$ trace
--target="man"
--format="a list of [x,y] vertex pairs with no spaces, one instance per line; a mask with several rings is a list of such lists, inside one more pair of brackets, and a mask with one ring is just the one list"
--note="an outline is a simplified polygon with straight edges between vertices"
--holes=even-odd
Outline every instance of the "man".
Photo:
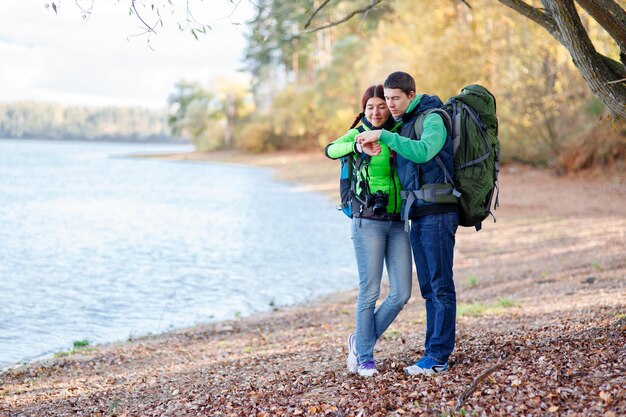
[[[433,374],[448,371],[448,359],[454,347],[455,337],[456,297],[453,275],[453,258],[456,230],[458,226],[458,199],[452,192],[450,181],[442,168],[446,167],[448,173],[453,176],[454,168],[452,141],[448,134],[442,117],[436,113],[423,115],[428,110],[442,105],[438,97],[416,94],[415,81],[408,73],[394,71],[384,82],[385,99],[393,117],[404,122],[399,134],[383,130],[363,132],[356,137],[365,152],[374,155],[380,152],[379,140],[397,153],[396,169],[404,190],[402,215],[405,221],[411,220],[410,239],[421,293],[426,305],[426,330],[424,355],[413,365],[404,369],[407,374]],[[419,138],[416,132],[416,121],[423,126]]]

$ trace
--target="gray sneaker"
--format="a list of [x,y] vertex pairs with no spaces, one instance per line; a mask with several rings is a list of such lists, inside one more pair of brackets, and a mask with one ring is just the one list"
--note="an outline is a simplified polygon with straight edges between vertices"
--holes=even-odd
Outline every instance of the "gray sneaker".
[[350,373],[357,373],[357,360],[355,344],[356,344],[356,338],[354,333],[351,333],[347,340],[347,344],[348,354],[346,364],[347,362],[347,368]]

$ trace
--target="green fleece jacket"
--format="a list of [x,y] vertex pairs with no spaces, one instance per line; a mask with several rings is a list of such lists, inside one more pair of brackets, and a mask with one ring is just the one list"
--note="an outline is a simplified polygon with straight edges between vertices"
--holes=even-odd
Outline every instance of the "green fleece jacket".
[[[400,135],[394,131],[382,130],[379,143],[386,145],[404,157],[416,163],[423,163],[428,161],[440,152],[444,145],[447,134],[443,120],[438,114],[430,114],[424,119],[423,130],[420,140],[414,140]],[[410,113],[419,105],[422,95],[416,95],[407,108],[405,114]]]
[[[400,192],[402,188],[396,173],[391,167],[390,158],[390,151],[389,147],[383,144],[382,149],[380,154],[371,158],[368,168],[370,193],[375,193],[379,190],[388,195],[389,199],[387,207],[387,212],[393,214],[400,213],[401,207],[401,203]],[[326,156],[332,159],[337,159],[350,154],[355,158],[357,157],[355,146],[355,138],[359,132],[355,127],[329,144],[326,148]],[[357,189],[356,191],[359,196],[362,191],[358,185],[360,181],[368,175],[363,168],[357,175]],[[396,131],[401,124],[397,122],[391,131]],[[365,130],[370,130],[367,126],[363,125]]]

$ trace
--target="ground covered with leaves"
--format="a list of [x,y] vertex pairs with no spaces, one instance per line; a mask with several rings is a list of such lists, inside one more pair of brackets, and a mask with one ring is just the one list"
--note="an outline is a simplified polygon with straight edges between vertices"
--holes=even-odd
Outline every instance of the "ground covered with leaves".
[[[432,377],[404,375],[403,367],[413,363],[422,353],[424,330],[424,306],[416,284],[412,299],[377,345],[376,356],[380,374],[368,380],[348,373],[345,366],[347,336],[354,328],[355,290],[315,300],[306,305],[279,309],[252,317],[187,329],[112,345],[11,369],[0,374],[0,415],[15,416],[295,416],[598,416],[613,417],[626,415],[626,209],[623,205],[626,189],[622,179],[612,177],[593,180],[578,178],[557,178],[548,172],[509,166],[503,170],[497,224],[487,224],[479,234],[466,228],[458,232],[455,270],[458,298],[457,342],[449,372]],[[299,162],[313,173],[305,180],[281,170],[290,160],[258,158],[256,164],[276,167],[284,178],[303,182],[304,189],[332,190],[337,167],[310,156]],[[325,168],[332,174],[318,174]]]

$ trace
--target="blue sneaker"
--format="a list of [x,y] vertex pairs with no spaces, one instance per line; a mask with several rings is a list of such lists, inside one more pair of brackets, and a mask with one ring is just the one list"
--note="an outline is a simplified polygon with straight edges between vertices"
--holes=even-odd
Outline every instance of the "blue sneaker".
[[416,374],[429,375],[445,372],[450,368],[448,362],[443,363],[439,363],[431,359],[426,357],[422,357],[417,363],[411,366],[404,368],[404,372],[407,374],[416,375]]
[[370,377],[378,373],[375,366],[375,362],[374,360],[370,360],[363,363],[358,363],[357,368],[357,372],[360,376],[365,377]]
[[351,333],[348,338],[347,342],[347,346],[348,354],[346,364],[347,364],[347,368],[350,373],[357,373],[357,361],[356,350],[355,346],[356,342],[355,334]]

